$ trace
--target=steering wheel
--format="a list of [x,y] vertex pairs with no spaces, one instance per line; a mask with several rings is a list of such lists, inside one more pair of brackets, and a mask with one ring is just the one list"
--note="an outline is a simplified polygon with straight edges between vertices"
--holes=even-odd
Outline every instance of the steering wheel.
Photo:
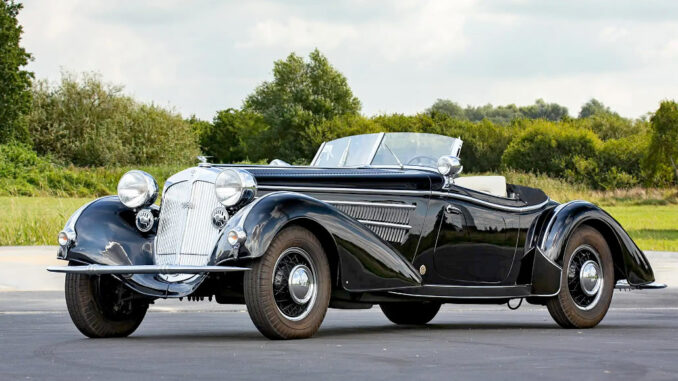
[[[429,156],[424,155],[420,155],[414,157],[407,162],[407,165],[419,165],[429,167],[429,166],[436,167],[437,165],[437,159],[434,158]],[[427,163],[429,163],[432,165],[423,165]]]

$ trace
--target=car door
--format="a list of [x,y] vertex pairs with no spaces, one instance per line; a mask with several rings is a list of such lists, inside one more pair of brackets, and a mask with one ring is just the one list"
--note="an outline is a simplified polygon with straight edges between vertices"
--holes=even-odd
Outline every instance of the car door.
[[517,217],[500,210],[495,210],[466,201],[449,198],[441,218],[438,237],[434,253],[434,260],[436,271],[439,276],[452,283],[500,283],[506,279],[511,269],[514,259],[518,235],[518,230],[512,227],[518,223]]

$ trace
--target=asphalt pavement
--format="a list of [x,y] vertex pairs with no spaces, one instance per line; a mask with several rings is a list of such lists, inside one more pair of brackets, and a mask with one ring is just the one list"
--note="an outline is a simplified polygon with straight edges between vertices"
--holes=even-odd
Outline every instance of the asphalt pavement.
[[[554,379],[575,380],[678,379],[678,287],[658,290],[616,292],[608,315],[597,328],[584,330],[564,330],[554,323],[545,308],[525,305],[515,312],[499,306],[446,305],[430,325],[423,327],[399,327],[390,323],[377,308],[355,311],[330,310],[318,334],[311,339],[295,341],[271,341],[261,336],[251,322],[244,306],[172,300],[157,301],[138,330],[130,337],[122,339],[87,339],[78,332],[71,322],[60,290],[49,291],[50,287],[60,287],[63,277],[39,281],[42,275],[32,273],[24,278],[27,282],[38,282],[44,290],[24,291],[29,287],[18,281],[4,287],[0,295],[0,380],[161,379],[178,380],[195,379],[344,380],[383,379],[466,380],[470,379],[495,380]],[[664,282],[678,271],[676,254],[666,253],[648,256]],[[17,266],[17,260],[4,258],[0,249],[0,279]],[[25,270],[43,264],[36,261],[31,265],[23,265]],[[15,271],[14,279],[23,278]]]

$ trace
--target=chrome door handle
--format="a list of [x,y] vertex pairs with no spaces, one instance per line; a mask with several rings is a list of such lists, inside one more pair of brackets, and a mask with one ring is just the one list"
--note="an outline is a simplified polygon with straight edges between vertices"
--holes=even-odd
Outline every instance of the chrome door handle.
[[445,208],[445,212],[449,214],[462,214],[462,211],[458,208],[450,204],[447,204]]

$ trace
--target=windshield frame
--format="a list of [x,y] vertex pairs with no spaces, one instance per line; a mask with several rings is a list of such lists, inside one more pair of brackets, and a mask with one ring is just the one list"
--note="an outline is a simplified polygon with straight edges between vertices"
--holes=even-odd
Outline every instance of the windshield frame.
[[[369,164],[345,166],[331,166],[316,167],[319,168],[373,168],[396,169],[413,169],[422,170],[439,173],[436,168],[426,166],[402,164],[403,165],[391,164],[372,164],[379,150],[383,143],[387,133],[383,132],[379,132],[369,158]],[[345,135],[345,137],[334,139],[329,141],[325,141],[321,144],[309,166],[315,167],[323,150],[327,143],[340,139],[350,137]],[[351,135],[353,136],[370,135],[368,134],[360,134],[358,135]],[[416,132],[416,134],[427,134],[427,133]],[[457,139],[462,140],[459,138],[452,138]],[[437,135],[435,134],[428,134],[431,135]]]

